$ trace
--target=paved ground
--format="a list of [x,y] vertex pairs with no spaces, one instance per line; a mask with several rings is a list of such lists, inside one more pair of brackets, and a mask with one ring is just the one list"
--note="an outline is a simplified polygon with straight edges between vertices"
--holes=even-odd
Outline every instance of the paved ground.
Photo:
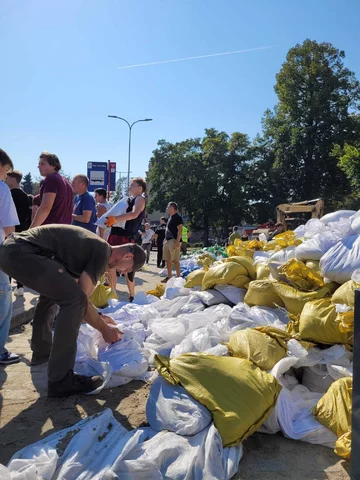
[[[31,353],[29,343],[31,332],[30,324],[15,328],[10,337],[9,349],[22,355],[22,360],[19,364],[0,369],[0,463],[6,464],[14,453],[25,446],[63,428],[73,425],[82,418],[96,413],[107,407],[112,409],[117,420],[129,429],[146,424],[145,408],[149,387],[141,382],[132,382],[125,386],[106,390],[95,397],[87,396],[74,396],[64,399],[46,399],[46,366],[30,367]],[[328,448],[311,445],[286,439],[280,435],[269,435],[255,434],[244,443],[244,457],[239,466],[239,472],[234,478],[238,480],[302,480],[306,479],[317,480],[344,480],[350,478],[346,470],[347,465]],[[137,288],[146,291],[155,287],[159,280],[154,254],[152,254],[150,265],[137,276]],[[24,303],[31,308],[36,302],[36,297],[28,292],[26,302],[17,302],[17,308],[26,310]],[[119,279],[118,291],[120,298],[126,299],[127,295],[123,279]]]

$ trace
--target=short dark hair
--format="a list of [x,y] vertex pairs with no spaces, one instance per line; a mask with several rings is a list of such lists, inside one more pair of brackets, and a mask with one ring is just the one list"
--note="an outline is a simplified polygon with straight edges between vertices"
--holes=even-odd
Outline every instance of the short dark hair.
[[172,207],[176,210],[178,210],[178,206],[177,203],[173,202],[169,202],[168,207]]
[[162,220],[166,222],[167,220],[167,218],[163,216],[159,219]]
[[106,199],[106,197],[107,193],[105,189],[102,188],[98,188],[94,190],[94,193],[96,193],[100,196],[101,196]]
[[4,150],[0,148],[0,165],[3,166],[9,166],[12,171],[14,167],[12,161],[9,156]]
[[132,179],[132,181],[137,183],[143,189],[143,193],[146,193],[147,187],[147,185],[145,179],[141,177],[136,177]]
[[19,183],[20,183],[23,177],[22,173],[21,172],[17,170],[13,170],[12,172],[8,173],[8,177],[12,177],[13,178]]
[[85,184],[88,189],[89,181],[89,180],[87,176],[83,174],[78,174],[76,175],[75,175],[74,179],[77,178],[81,180],[81,182]]
[[43,151],[40,155],[39,159],[45,159],[51,167],[52,166],[53,166],[56,172],[60,171],[62,167],[59,158],[55,154],[45,151]]

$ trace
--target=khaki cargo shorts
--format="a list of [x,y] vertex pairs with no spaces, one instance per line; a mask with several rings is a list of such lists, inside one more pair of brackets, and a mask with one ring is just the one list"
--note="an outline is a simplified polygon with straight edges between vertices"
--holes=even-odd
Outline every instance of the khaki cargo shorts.
[[180,258],[180,248],[175,248],[175,241],[176,240],[172,239],[170,240],[166,240],[163,245],[163,260],[166,261],[178,262]]

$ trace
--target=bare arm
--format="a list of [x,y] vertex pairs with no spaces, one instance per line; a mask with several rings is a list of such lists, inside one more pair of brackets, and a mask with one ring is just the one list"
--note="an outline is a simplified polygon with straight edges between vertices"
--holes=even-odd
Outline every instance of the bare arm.
[[45,193],[43,196],[41,204],[37,211],[33,220],[30,228],[38,227],[39,226],[43,224],[47,218],[53,206],[56,197],[56,193]]
[[177,231],[178,229],[177,234],[177,238],[175,240],[175,246],[177,249],[180,245],[180,241],[182,237],[182,229],[183,225],[181,223],[179,226],[178,224]]
[[140,196],[136,198],[134,206],[132,212],[126,213],[122,215],[118,216],[115,217],[116,222],[122,221],[126,221],[134,219],[138,217],[140,213],[144,210],[145,206],[145,200],[144,198]]
[[103,205],[99,204],[97,207],[97,218],[99,218],[105,214],[107,210]]
[[79,215],[73,214],[72,215],[73,220],[84,223],[89,223],[91,219],[92,211],[86,210],[85,211],[84,209],[83,214]]
[[11,233],[15,232],[15,228],[14,226],[6,227],[4,225],[3,229],[5,234],[5,237],[8,237]]
[[39,206],[37,205],[33,205],[32,208],[32,215],[31,217],[32,223],[34,219],[37,211],[39,208]]
[[[106,316],[100,315],[97,310],[92,303],[88,299],[87,313],[86,311],[85,321],[91,326],[100,332],[107,343],[113,343],[121,339],[121,334],[119,330],[109,326],[105,320]],[[78,282],[81,288],[84,292],[88,298],[93,292],[95,287],[90,277],[87,272],[83,272],[80,277]]]

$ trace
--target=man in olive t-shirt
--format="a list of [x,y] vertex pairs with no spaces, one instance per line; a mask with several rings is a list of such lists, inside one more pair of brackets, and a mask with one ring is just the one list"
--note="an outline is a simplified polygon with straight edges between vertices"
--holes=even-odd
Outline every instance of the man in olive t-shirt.
[[[63,225],[46,225],[11,235],[0,247],[0,269],[9,275],[40,294],[33,322],[33,331],[31,346],[33,352],[32,365],[39,365],[48,361],[48,396],[55,397],[65,396],[77,393],[96,393],[102,386],[104,380],[100,377],[87,377],[74,374],[73,370],[76,356],[76,343],[80,325],[84,320],[100,332],[107,343],[113,343],[121,339],[121,332],[112,326],[115,322],[110,317],[100,315],[88,299],[101,276],[107,271],[114,269],[133,277],[135,271],[140,269],[145,261],[145,252],[137,245],[129,244],[113,247],[96,235],[80,227]],[[57,305],[61,308],[56,318],[54,334],[52,339],[52,327]]]

